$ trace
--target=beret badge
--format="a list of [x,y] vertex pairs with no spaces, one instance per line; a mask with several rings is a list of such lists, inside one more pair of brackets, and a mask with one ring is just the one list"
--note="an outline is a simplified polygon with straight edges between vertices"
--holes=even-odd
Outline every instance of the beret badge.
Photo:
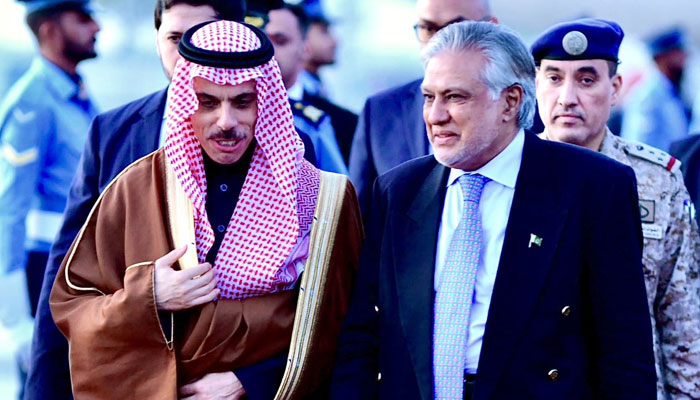
[[563,49],[570,55],[577,56],[584,53],[588,46],[588,41],[586,37],[582,32],[578,31],[570,31],[563,37],[562,42]]

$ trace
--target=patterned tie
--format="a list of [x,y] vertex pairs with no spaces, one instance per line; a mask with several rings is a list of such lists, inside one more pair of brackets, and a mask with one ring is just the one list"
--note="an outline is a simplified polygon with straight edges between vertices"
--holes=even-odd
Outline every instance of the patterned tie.
[[464,198],[462,216],[451,240],[434,306],[434,342],[433,362],[435,385],[435,398],[440,400],[453,399],[463,399],[463,381],[469,320],[477,269],[479,264],[482,234],[481,223],[478,210],[479,201],[485,184],[490,180],[482,175],[473,175],[465,174],[458,179]]

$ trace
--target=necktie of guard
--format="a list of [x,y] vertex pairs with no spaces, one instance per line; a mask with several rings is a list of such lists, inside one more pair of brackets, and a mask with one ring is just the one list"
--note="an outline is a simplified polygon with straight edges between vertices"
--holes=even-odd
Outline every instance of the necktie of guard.
[[466,174],[457,179],[464,197],[462,216],[451,240],[435,301],[434,312],[433,364],[435,384],[435,398],[440,400],[455,399],[463,400],[463,380],[469,320],[476,276],[479,263],[482,238],[481,222],[478,209],[479,203],[484,186],[489,179],[481,175]]

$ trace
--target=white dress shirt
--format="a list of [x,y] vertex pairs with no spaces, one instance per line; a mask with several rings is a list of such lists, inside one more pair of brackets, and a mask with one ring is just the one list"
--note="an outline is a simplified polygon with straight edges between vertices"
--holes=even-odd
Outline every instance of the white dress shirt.
[[462,174],[480,174],[490,179],[484,187],[479,204],[479,212],[482,224],[482,241],[480,262],[478,266],[468,332],[465,369],[468,373],[476,373],[493,289],[504,240],[505,232],[512,204],[517,176],[520,169],[524,143],[524,131],[520,130],[508,146],[500,153],[486,164],[477,170],[468,172],[451,168],[438,237],[434,279],[436,292],[440,290],[441,278],[452,237],[461,218],[463,210],[463,193],[456,181]]

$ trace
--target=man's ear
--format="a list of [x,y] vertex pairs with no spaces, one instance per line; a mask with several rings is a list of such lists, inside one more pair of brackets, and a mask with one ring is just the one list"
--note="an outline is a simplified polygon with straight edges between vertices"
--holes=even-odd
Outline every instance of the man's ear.
[[40,26],[39,26],[37,38],[39,44],[48,44],[48,40],[54,40],[59,33],[57,31],[57,25],[54,20],[49,18],[42,22]]
[[613,90],[611,101],[611,106],[615,106],[617,103],[621,90],[623,82],[622,78],[620,74],[616,74],[611,78],[611,82]]
[[515,84],[503,90],[502,94],[502,98],[504,99],[505,106],[503,110],[503,122],[509,122],[518,117],[519,110],[523,100],[524,92],[521,86],[517,84]]
[[159,46],[159,36],[158,38],[159,31],[157,28],[155,31],[155,45],[158,56],[158,57],[162,59],[162,58]]

